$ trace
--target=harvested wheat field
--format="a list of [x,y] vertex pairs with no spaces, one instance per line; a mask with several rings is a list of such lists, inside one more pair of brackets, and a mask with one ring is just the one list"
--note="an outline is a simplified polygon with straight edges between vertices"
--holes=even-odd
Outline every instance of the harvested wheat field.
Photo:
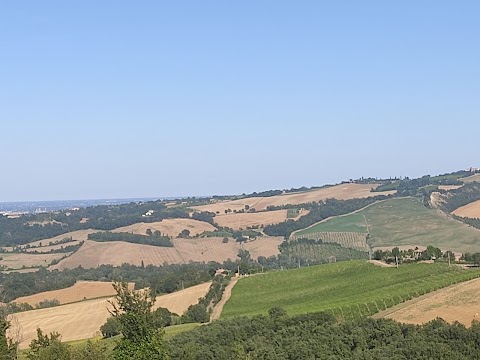
[[174,313],[181,315],[188,309],[188,307],[194,304],[197,304],[199,299],[205,296],[210,288],[211,282],[198,285],[176,292],[169,294],[158,296],[156,300],[155,304],[153,308],[155,310],[160,307],[165,308]]
[[[233,213],[226,215],[217,215],[214,219],[216,223],[220,226],[224,227],[228,227],[236,230],[241,229],[245,229],[252,226],[258,226],[275,224],[283,222],[287,220],[287,210],[277,210],[273,211],[268,211],[252,213]],[[308,213],[307,211],[304,211],[299,217],[304,215]],[[297,218],[292,219],[296,220]]]
[[464,178],[460,179],[461,182],[465,183],[480,182],[480,173],[478,173],[471,176]]
[[268,197],[254,197],[230,201],[221,202],[205,205],[193,207],[198,210],[224,213],[226,209],[235,210],[240,210],[244,209],[246,205],[258,211],[265,210],[269,206],[279,206],[289,204],[298,204],[322,201],[331,198],[342,200],[371,197],[381,195],[386,195],[395,193],[395,191],[377,192],[371,192],[371,189],[378,187],[378,184],[355,184],[347,183],[315,190]]
[[[179,263],[216,261],[221,262],[231,259],[236,259],[241,245],[231,238],[228,243],[223,243],[223,238],[218,237],[214,238],[184,239],[172,239],[174,247],[160,247],[122,242],[101,242],[87,241],[76,253],[48,269],[56,269],[75,268],[79,266],[86,268],[93,268],[103,264],[110,264],[116,266],[126,263],[140,266],[143,260],[144,265],[158,265]],[[278,247],[284,239],[280,237],[269,237],[265,236],[244,244],[243,248],[251,252],[251,257],[255,259],[259,256],[270,256],[279,254]]]
[[[38,246],[42,243],[42,246],[47,246],[51,242],[53,245],[56,241],[60,241],[66,238],[72,238],[72,240],[80,241],[84,240],[83,241],[87,240],[88,234],[93,233],[98,231],[100,230],[96,230],[89,229],[85,230],[79,230],[62,234],[52,238],[40,240],[26,244],[27,245],[34,246]],[[63,246],[71,244],[75,244],[73,242],[72,243],[62,244]],[[37,249],[35,250],[39,250],[41,249]]]
[[67,242],[69,243],[58,244],[50,246],[44,246],[32,248],[27,248],[26,247],[25,252],[30,253],[48,253],[52,250],[56,250],[59,249],[67,247],[65,246],[79,245],[80,241],[73,240],[75,241]]
[[458,216],[470,218],[480,218],[480,200],[473,202],[457,209],[453,212],[453,214]]
[[55,260],[59,260],[65,256],[72,254],[70,253],[39,254],[17,253],[5,253],[1,255],[0,265],[4,266],[9,270],[17,269],[21,269],[25,266],[26,268],[31,267],[41,267],[39,266],[47,267]]
[[[15,299],[14,302],[21,303],[27,303],[33,306],[46,299],[50,300],[57,299],[62,305],[79,301],[113,296],[116,293],[111,282],[87,281],[79,281],[70,287],[63,289],[44,292]],[[129,287],[133,289],[135,283],[129,283]]]
[[[100,335],[100,328],[106,321],[110,315],[107,309],[112,309],[107,299],[101,299],[91,300],[44,309],[34,310],[15,314],[11,316],[12,323],[12,327],[9,331],[10,336],[14,337],[20,328],[21,337],[20,348],[27,348],[31,340],[36,337],[36,330],[39,326],[45,334],[55,331],[59,332],[62,336],[62,341],[69,341],[85,339]],[[155,305],[157,307],[164,307],[180,315],[184,313],[190,305],[198,303],[198,299],[206,295],[210,286],[210,282],[191,287],[169,295],[158,296]]]
[[386,318],[390,318],[400,322],[414,324],[420,324],[425,323],[439,317],[451,323],[457,321],[467,326],[471,325],[472,320],[480,320],[480,278],[454,285],[425,295],[418,298],[399,305],[378,315]]
[[128,226],[115,229],[113,232],[127,232],[144,235],[146,234],[147,229],[151,229],[153,232],[157,230],[164,234],[173,237],[177,237],[182,230],[186,229],[190,231],[190,235],[193,236],[200,234],[206,231],[213,231],[217,229],[214,226],[208,223],[191,219],[183,219],[179,218],[177,219],[165,219],[159,222],[147,223],[139,223]]

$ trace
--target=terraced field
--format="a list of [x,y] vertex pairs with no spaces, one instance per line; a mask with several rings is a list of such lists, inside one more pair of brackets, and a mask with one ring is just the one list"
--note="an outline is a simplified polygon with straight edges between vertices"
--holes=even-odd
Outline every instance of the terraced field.
[[350,261],[291,270],[274,272],[240,279],[232,291],[232,296],[223,309],[222,317],[251,316],[258,314],[266,314],[271,307],[283,307],[290,315],[321,311],[327,311],[340,318],[348,319],[363,316],[368,316],[405,301],[458,282],[469,280],[480,276],[480,270],[464,270],[458,267],[450,267],[444,264],[418,264],[404,265],[399,268],[380,267],[363,261]]

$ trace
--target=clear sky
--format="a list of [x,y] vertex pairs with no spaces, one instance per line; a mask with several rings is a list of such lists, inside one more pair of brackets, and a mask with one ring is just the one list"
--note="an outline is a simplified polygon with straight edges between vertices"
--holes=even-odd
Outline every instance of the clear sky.
[[226,194],[324,184],[364,176],[419,176],[457,170],[469,166],[480,166],[480,1],[208,1],[3,1],[0,5],[0,201],[143,197]]

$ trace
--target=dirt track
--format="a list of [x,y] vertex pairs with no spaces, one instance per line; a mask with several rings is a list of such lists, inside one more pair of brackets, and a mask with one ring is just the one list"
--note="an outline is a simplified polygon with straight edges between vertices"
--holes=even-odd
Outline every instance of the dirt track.
[[213,321],[219,319],[223,310],[223,308],[226,303],[230,298],[232,293],[232,290],[235,285],[239,279],[240,278],[234,277],[233,277],[230,282],[225,289],[222,298],[214,308],[211,317],[211,321]]

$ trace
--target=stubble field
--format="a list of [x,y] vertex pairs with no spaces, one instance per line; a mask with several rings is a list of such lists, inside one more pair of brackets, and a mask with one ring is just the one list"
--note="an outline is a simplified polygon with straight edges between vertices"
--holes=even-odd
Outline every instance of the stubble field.
[[51,270],[56,269],[75,268],[79,266],[86,268],[96,267],[102,264],[110,264],[116,266],[127,263],[139,266],[143,263],[145,265],[155,265],[187,263],[191,261],[200,262],[216,261],[221,263],[229,259],[235,260],[241,248],[249,251],[254,259],[260,256],[270,256],[279,254],[278,247],[284,239],[280,237],[268,237],[264,236],[242,245],[231,238],[228,243],[224,243],[222,238],[172,239],[174,247],[160,247],[122,242],[100,242],[88,241],[75,253],[58,264],[50,267]]
[[[9,331],[9,335],[15,338],[15,334],[20,333],[21,337],[20,348],[26,348],[32,339],[36,337],[36,330],[39,326],[45,334],[55,331],[59,332],[62,336],[62,341],[71,341],[91,338],[100,335],[100,328],[106,321],[110,315],[108,311],[111,307],[107,299],[96,299],[44,309],[34,310],[15,314],[11,316],[12,327]],[[190,305],[198,303],[198,299],[206,295],[211,283],[205,283],[174,293],[157,297],[154,308],[163,307],[169,309],[170,311],[180,315],[186,311]]]
[[371,197],[381,195],[386,195],[395,193],[395,191],[383,192],[371,192],[371,188],[375,188],[379,185],[373,184],[352,184],[348,183],[309,191],[294,193],[269,197],[254,197],[230,201],[221,202],[205,205],[193,207],[195,209],[203,211],[219,212],[221,215],[226,209],[235,210],[240,210],[244,209],[246,205],[258,211],[267,209],[268,206],[279,206],[287,204],[298,204],[322,201],[331,198],[342,200]]
[[457,209],[453,212],[453,214],[461,217],[474,218],[480,218],[480,200],[473,202]]
[[258,314],[266,314],[271,307],[282,307],[291,315],[322,311],[327,311],[339,318],[347,319],[371,315],[405,301],[458,282],[472,279],[480,276],[480,270],[464,270],[457,267],[449,267],[445,264],[418,264],[404,265],[399,268],[381,267],[359,260],[269,273],[240,279],[233,289],[231,297],[223,309],[222,317],[251,316]]
[[480,279],[475,279],[470,281],[454,285],[434,292],[426,295],[421,298],[408,303],[399,305],[393,308],[384,317],[393,319],[400,322],[415,324],[422,324],[440,317],[449,322],[457,321],[469,327],[473,320],[480,320]]
[[208,223],[191,219],[179,219],[165,219],[159,222],[147,223],[139,223],[128,226],[115,229],[113,232],[126,232],[143,235],[146,234],[147,229],[151,229],[153,232],[157,230],[166,235],[173,237],[177,237],[182,230],[186,229],[190,231],[190,235],[193,236],[200,234],[206,231],[214,231],[216,228],[212,225]]
[[[27,303],[33,306],[44,300],[49,299],[47,300],[57,299],[61,305],[76,302],[88,299],[92,299],[104,297],[110,297],[116,294],[111,282],[85,281],[79,281],[70,287],[63,289],[44,292],[15,299],[14,301],[18,303]],[[129,287],[133,289],[134,284],[130,282]]]

